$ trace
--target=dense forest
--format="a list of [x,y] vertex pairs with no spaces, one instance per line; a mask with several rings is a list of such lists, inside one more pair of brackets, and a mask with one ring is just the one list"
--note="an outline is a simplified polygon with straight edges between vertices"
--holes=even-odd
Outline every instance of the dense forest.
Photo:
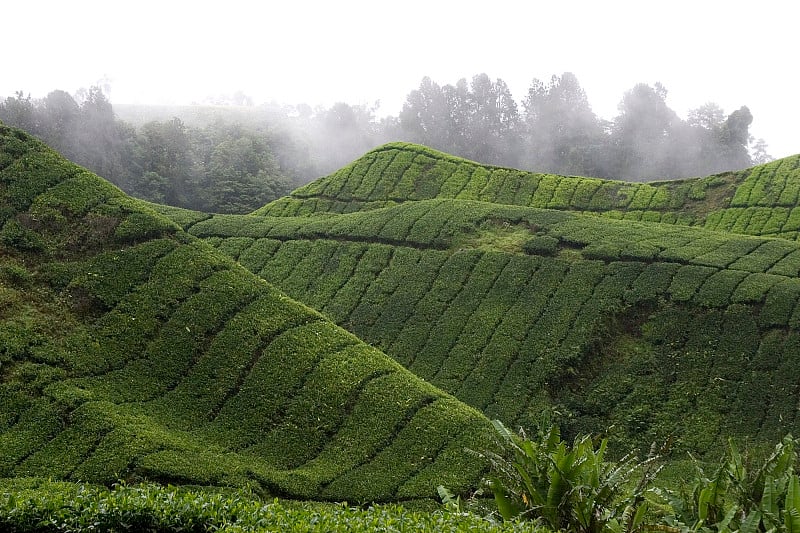
[[337,169],[379,144],[399,140],[414,142],[480,162],[536,171],[637,181],[707,175],[770,161],[765,141],[753,139],[748,130],[753,117],[746,105],[728,114],[715,103],[707,103],[689,112],[684,120],[667,105],[667,90],[661,85],[638,84],[624,94],[618,106],[619,114],[611,120],[600,119],[592,110],[586,94],[573,74],[565,73],[546,82],[534,80],[520,105],[515,101],[505,81],[482,74],[442,86],[425,76],[418,89],[410,91],[399,115],[376,118],[376,107],[338,103],[330,107],[267,105],[255,106],[243,95],[217,104],[229,105],[211,119],[151,112],[147,121],[123,120],[99,86],[80,90],[74,95],[58,89],[37,100],[21,91],[0,101],[0,120],[39,136],[69,159],[83,165],[133,195],[151,201],[210,212],[235,213],[250,212],[298,186]]

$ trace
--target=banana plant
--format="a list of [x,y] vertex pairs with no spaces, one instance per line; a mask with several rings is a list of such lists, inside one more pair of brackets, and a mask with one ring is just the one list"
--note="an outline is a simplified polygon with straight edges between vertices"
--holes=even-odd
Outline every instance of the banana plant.
[[[654,457],[640,464],[632,454],[616,462],[606,461],[607,440],[601,440],[597,446],[590,436],[580,436],[570,445],[562,440],[557,426],[552,425],[540,431],[538,440],[528,439],[524,433],[515,434],[497,420],[494,424],[509,455],[487,454],[492,464],[492,472],[488,481],[503,519],[526,518],[537,520],[555,531],[566,530],[584,533],[631,533],[643,527],[647,509],[644,494],[657,471]],[[641,472],[646,472],[646,482],[632,483],[633,477]]]
[[678,494],[660,489],[653,492],[660,495],[669,510],[664,517],[665,523],[677,532],[685,532],[800,533],[800,479],[794,471],[797,455],[795,449],[798,442],[789,435],[782,440],[759,466],[751,469],[733,441],[729,441],[726,456],[714,470],[714,474],[708,477],[699,463],[695,461],[696,473],[690,491],[685,490]]

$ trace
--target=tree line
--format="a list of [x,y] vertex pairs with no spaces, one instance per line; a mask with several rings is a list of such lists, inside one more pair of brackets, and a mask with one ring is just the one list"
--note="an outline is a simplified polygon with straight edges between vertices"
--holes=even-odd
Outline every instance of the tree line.
[[707,175],[770,161],[764,140],[753,141],[748,129],[754,117],[746,106],[727,114],[714,102],[692,109],[684,120],[666,105],[667,91],[662,85],[638,84],[621,97],[618,115],[611,120],[600,119],[593,111],[575,75],[567,72],[546,82],[534,80],[520,105],[515,101],[505,81],[482,74],[442,86],[425,76],[418,88],[409,92],[401,111],[395,116],[376,118],[377,106],[337,103],[330,107],[270,105],[254,106],[248,97],[229,102],[246,106],[246,112],[223,114],[210,121],[194,121],[187,117],[160,117],[137,126],[118,117],[101,87],[80,90],[74,95],[58,89],[38,100],[19,92],[0,101],[0,120],[38,136],[68,158],[88,168],[133,195],[151,201],[211,212],[248,212],[313,179],[336,170],[377,145],[396,140],[415,142],[479,162],[536,171],[637,181]]
[[409,94],[399,118],[400,129],[410,140],[478,161],[535,171],[637,181],[707,175],[723,171],[743,168],[770,160],[763,139],[754,142],[748,130],[754,117],[745,105],[727,115],[716,103],[707,103],[690,111],[686,120],[682,119],[666,104],[667,90],[661,85],[638,84],[624,94],[618,106],[619,114],[610,121],[602,119],[594,113],[575,75],[566,73],[553,77],[548,83],[535,79],[519,107],[502,78],[492,81],[485,73],[474,76],[469,84],[464,78],[455,84],[441,86],[426,77],[417,89]]
[[176,117],[166,121],[151,121],[136,129],[130,124],[117,118],[109,101],[99,88],[94,87],[74,97],[62,90],[51,91],[43,100],[34,100],[20,92],[0,103],[0,120],[36,135],[69,159],[88,168],[133,195],[150,201],[212,212],[247,212],[287,193],[295,186],[290,175],[283,170],[276,155],[281,139],[275,139],[268,133],[221,121],[203,128],[189,127]]

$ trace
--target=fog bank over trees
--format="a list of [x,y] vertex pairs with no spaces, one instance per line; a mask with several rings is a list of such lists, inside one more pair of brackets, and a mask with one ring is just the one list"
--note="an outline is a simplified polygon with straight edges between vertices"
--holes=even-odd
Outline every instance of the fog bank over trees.
[[743,168],[770,160],[765,141],[753,139],[748,131],[754,117],[746,106],[728,113],[713,102],[701,104],[682,119],[667,105],[668,90],[661,85],[638,84],[621,96],[617,115],[609,120],[596,116],[576,76],[567,72],[546,82],[534,79],[523,100],[516,102],[505,82],[482,73],[444,86],[427,77],[409,93],[399,115],[376,118],[376,106],[337,103],[330,107],[272,104],[256,106],[241,90],[228,99],[223,94],[214,98],[214,106],[113,106],[98,86],[72,94],[56,89],[40,100],[19,92],[0,101],[0,120],[38,136],[68,158],[106,178],[134,196],[156,202],[213,212],[245,213],[255,209],[302,184],[340,168],[376,146],[392,141],[415,142],[480,162],[534,171],[639,181],[699,176]]
[[452,85],[440,86],[428,78],[424,78],[419,88],[410,93],[400,115],[401,134],[405,140],[421,143],[471,159],[534,171],[638,181],[708,175],[722,171],[739,169],[768,160],[765,142],[751,140],[749,129],[753,117],[746,105],[728,115],[715,103],[707,103],[691,111],[684,121],[667,104],[667,89],[661,85],[638,84],[624,94],[618,106],[618,115],[609,121],[595,115],[576,77],[569,72],[545,82],[534,80],[520,106],[512,99],[505,83],[500,78],[492,82],[485,73],[475,76],[469,84],[463,79]]

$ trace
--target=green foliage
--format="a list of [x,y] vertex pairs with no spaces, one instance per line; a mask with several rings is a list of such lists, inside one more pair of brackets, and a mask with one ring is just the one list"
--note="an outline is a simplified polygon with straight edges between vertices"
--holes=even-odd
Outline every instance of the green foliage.
[[[184,233],[167,218],[84,171],[44,157],[1,177],[0,201],[12,207],[0,249],[0,477],[38,476],[110,484],[121,478],[190,484],[253,487],[265,494],[365,502],[435,497],[435,486],[443,480],[464,492],[477,484],[484,466],[476,459],[456,459],[456,449],[488,443],[489,422],[478,413],[415,376],[309,308],[295,302],[207,244]],[[347,294],[362,295],[363,285],[347,283],[348,258],[342,257],[343,271],[326,261],[336,257],[336,241],[322,241],[317,254],[306,254],[302,243],[234,235],[211,241],[249,266],[271,270],[296,289],[312,287],[324,294],[343,293],[342,308],[368,316],[373,297],[378,302],[382,295],[373,292],[359,307]],[[364,254],[360,280],[366,283],[393,260],[410,268],[419,260],[417,250],[395,253],[383,244]],[[184,225],[238,232],[239,218],[218,216],[203,222],[194,214],[168,208]],[[435,206],[423,203],[386,229],[387,238],[405,239],[417,221]],[[250,232],[292,233],[303,225],[253,215]],[[320,269],[339,273],[334,286],[310,285],[307,275]],[[351,231],[361,223],[354,217],[336,231]],[[34,188],[33,196],[22,190],[26,182]],[[36,238],[39,246],[20,246]],[[47,175],[47,181],[37,185],[36,177]],[[32,142],[30,148],[51,154]],[[275,261],[290,261],[297,269]]]
[[545,235],[537,235],[526,241],[523,245],[523,249],[527,254],[534,255],[554,255],[557,251],[559,242],[556,238]]
[[696,472],[692,483],[684,483],[680,492],[658,491],[662,499],[668,506],[665,510],[664,523],[678,531],[759,531],[794,532],[800,525],[800,479],[794,469],[797,462],[796,448],[798,441],[787,435],[762,462],[751,464],[748,457],[741,454],[733,441],[729,442],[726,456],[708,472],[695,460]]
[[[250,486],[270,495],[364,502],[430,498],[440,483],[463,495],[473,489],[485,465],[460,450],[485,448],[490,438],[486,413],[529,428],[543,409],[556,407],[567,435],[604,431],[610,443],[640,446],[674,434],[676,449],[707,453],[731,434],[761,443],[795,424],[799,311],[800,248],[793,242],[684,227],[702,221],[743,176],[644,185],[527,173],[472,163],[406,143],[387,145],[329,177],[252,215],[213,215],[143,204],[63,161],[34,141],[16,147],[13,132],[0,137],[13,145],[13,161],[0,172],[0,205],[4,218],[0,244],[0,472],[4,475],[51,475],[57,479],[111,483],[120,477],[192,484]],[[764,205],[743,205],[711,222],[745,232],[785,230],[792,213],[784,206],[785,223]],[[586,460],[587,472],[606,473],[603,452],[577,439],[574,452],[565,448],[558,461]],[[587,496],[577,514],[590,529],[596,498]],[[375,347],[332,325],[327,316]],[[229,143],[227,155],[248,153]],[[291,300],[290,296],[324,312],[325,316]],[[624,527],[619,508],[610,514]]]
[[[652,466],[654,457],[641,464],[630,454],[617,461],[606,461],[607,440],[595,444],[590,436],[577,437],[571,445],[562,441],[557,426],[541,427],[536,439],[529,439],[523,434],[517,435],[495,420],[495,426],[506,447],[506,455],[487,454],[493,468],[487,483],[494,495],[499,511],[505,520],[521,517],[536,521],[555,531],[600,532],[633,532],[642,528],[647,510],[645,495],[657,472]],[[637,484],[633,477],[641,472],[642,478]]]
[[388,530],[400,532],[437,531],[456,533],[480,530],[490,532],[530,532],[538,530],[528,524],[518,523],[500,524],[468,513],[456,512],[414,510],[412,501],[407,508],[396,505],[379,505],[363,508],[342,505],[289,502],[276,499],[265,500],[246,490],[215,490],[146,484],[116,484],[110,489],[91,485],[53,482],[33,478],[0,481],[4,493],[0,497],[0,527],[12,533],[47,531],[77,532],[91,530],[114,531],[216,531],[235,532],[258,531],[349,532],[366,532]]
[[383,350],[423,378],[491,416],[528,426],[541,406],[556,404],[563,413],[569,434],[599,432],[614,426],[608,438],[615,444],[642,445],[677,433],[676,447],[703,453],[727,434],[773,438],[788,408],[752,394],[758,361],[773,358],[769,388],[779,395],[789,386],[775,368],[791,367],[794,341],[763,343],[771,327],[793,327],[800,322],[795,277],[800,269],[800,253],[795,242],[731,235],[706,230],[477,202],[441,199],[411,202],[363,212],[317,217],[215,217],[194,226],[191,232],[237,254],[245,266]]
[[[559,430],[554,425],[539,431],[536,439],[529,439],[523,434],[514,434],[496,420],[495,425],[505,444],[505,452],[499,455],[493,452],[485,453],[492,466],[487,483],[495,498],[498,510],[505,520],[521,517],[544,525],[552,530],[629,532],[638,531],[701,532],[756,531],[793,532],[800,526],[800,477],[795,473],[797,440],[788,435],[760,459],[760,452],[742,455],[731,438],[728,442],[726,455],[718,462],[704,464],[693,458],[694,476],[684,476],[669,488],[654,485],[661,467],[655,466],[659,458],[653,454],[642,463],[629,454],[616,461],[605,461],[607,439],[595,444],[589,436],[577,437],[571,446],[561,440]],[[440,487],[446,505],[461,508],[461,501]],[[637,483],[634,476],[641,476]]]
[[8,220],[0,230],[0,242],[5,246],[23,251],[41,251],[45,249],[45,243],[38,233],[24,226],[18,220]]

